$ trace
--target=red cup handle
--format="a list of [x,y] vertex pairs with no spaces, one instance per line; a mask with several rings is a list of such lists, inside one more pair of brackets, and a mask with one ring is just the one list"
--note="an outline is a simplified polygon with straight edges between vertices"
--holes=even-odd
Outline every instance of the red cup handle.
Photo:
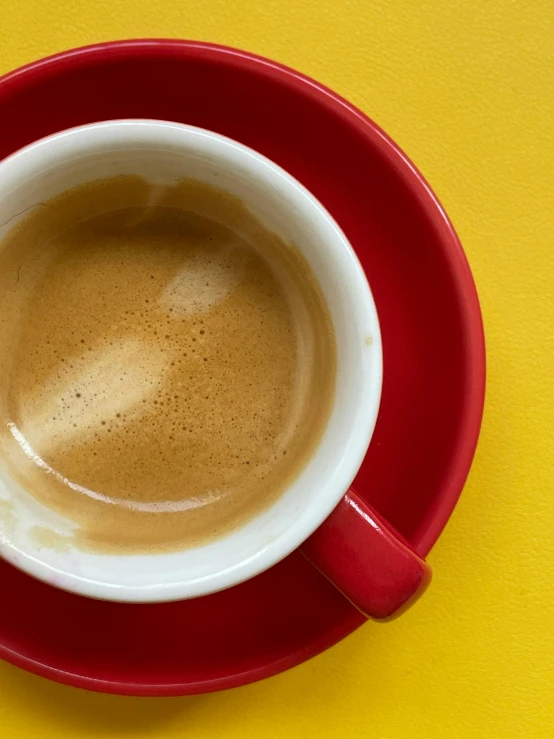
[[427,587],[431,579],[431,568],[391,526],[383,521],[353,490],[349,490],[338,506],[314,534],[302,545],[301,550],[308,560],[323,574],[366,616],[379,620],[387,620],[399,615],[417,600]]

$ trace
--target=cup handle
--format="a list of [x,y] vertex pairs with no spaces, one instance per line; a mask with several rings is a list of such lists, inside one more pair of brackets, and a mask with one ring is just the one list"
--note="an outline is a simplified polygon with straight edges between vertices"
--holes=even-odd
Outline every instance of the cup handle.
[[321,526],[302,545],[301,550],[307,559],[341,591],[346,598],[365,615],[377,620],[388,620],[401,614],[418,599],[431,581],[431,568],[391,526],[383,521],[351,488],[336,508]]

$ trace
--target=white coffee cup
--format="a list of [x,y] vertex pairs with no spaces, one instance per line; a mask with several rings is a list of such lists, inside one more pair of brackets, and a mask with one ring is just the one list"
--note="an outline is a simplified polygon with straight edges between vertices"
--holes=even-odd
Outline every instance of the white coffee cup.
[[0,556],[32,576],[68,591],[97,598],[133,602],[167,601],[204,595],[235,585],[266,570],[302,544],[326,519],[346,493],[366,453],[377,418],[382,384],[382,353],[378,317],[368,283],[356,255],[339,226],[321,204],[293,177],[262,155],[230,139],[202,129],[169,122],[142,120],[121,120],[88,125],[61,132],[27,146],[0,163],[0,240],[32,208],[81,183],[122,174],[136,174],[159,184],[188,177],[217,186],[239,197],[264,225],[301,250],[318,281],[328,305],[336,336],[338,359],[336,389],[331,415],[319,446],[300,475],[272,506],[245,524],[242,528],[207,544],[177,552],[142,555],[112,555],[84,552],[70,545],[65,551],[40,545],[32,534],[34,526],[50,528],[63,535],[71,534],[77,525],[47,508],[2,472],[0,483],[0,501],[11,510],[10,521],[0,519]]

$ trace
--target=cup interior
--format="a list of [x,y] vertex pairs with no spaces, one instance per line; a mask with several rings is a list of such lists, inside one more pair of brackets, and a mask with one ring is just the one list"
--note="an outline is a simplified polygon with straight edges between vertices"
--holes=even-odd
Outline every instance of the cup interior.
[[272,506],[240,528],[205,545],[168,554],[128,555],[91,554],[70,547],[66,552],[39,546],[30,533],[35,525],[51,528],[61,534],[68,534],[76,525],[41,505],[0,469],[0,503],[10,508],[9,525],[0,519],[0,554],[14,565],[53,585],[85,595],[112,600],[142,602],[170,600],[198,596],[234,585],[263,571],[297,548],[327,517],[351,484],[368,447],[377,417],[382,381],[382,355],[378,318],[367,279],[343,232],[325,209],[302,185],[271,161],[236,142],[203,129],[168,122],[131,120],[106,122],[72,129],[36,142],[0,163],[0,240],[30,209],[73,187],[93,180],[126,174],[140,175],[155,184],[169,184],[186,177],[222,188],[239,197],[263,225],[300,249],[319,283],[328,306],[334,326],[338,354],[336,389],[330,418],[318,448],[302,472]]

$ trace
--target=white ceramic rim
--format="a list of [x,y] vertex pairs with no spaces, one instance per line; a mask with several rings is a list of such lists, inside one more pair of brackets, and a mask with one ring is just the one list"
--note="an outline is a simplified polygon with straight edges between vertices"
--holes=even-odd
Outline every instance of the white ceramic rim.
[[352,303],[356,305],[351,317],[371,336],[371,374],[361,377],[356,388],[357,397],[356,412],[351,418],[350,428],[337,454],[332,476],[322,486],[317,503],[300,512],[293,524],[282,534],[245,560],[195,580],[134,587],[109,584],[73,573],[59,571],[37,558],[4,541],[0,554],[10,563],[34,577],[80,595],[123,602],[159,602],[201,596],[227,588],[249,579],[271,567],[300,546],[325,520],[349,488],[364,458],[373,433],[378,413],[382,383],[382,350],[378,316],[366,276],[356,255],[341,229],[321,203],[299,182],[278,165],[250,148],[224,136],[196,127],[171,122],[133,119],[110,121],[73,128],[42,139],[16,152],[0,163],[0,193],[10,193],[17,185],[37,172],[37,167],[47,170],[58,162],[71,158],[77,146],[87,140],[87,153],[101,152],[105,147],[120,142],[137,147],[145,146],[161,136],[176,144],[185,140],[222,158],[235,159],[258,181],[269,182],[276,192],[284,194],[315,224],[327,233],[325,248],[339,258]]

